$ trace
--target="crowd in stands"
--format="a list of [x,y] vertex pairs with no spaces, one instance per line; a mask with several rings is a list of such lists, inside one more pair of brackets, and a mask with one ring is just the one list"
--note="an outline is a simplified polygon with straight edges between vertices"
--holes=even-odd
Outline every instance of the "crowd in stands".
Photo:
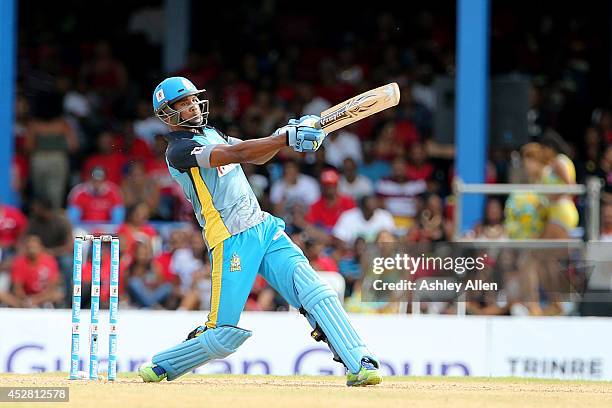
[[[454,75],[454,26],[441,24],[425,11],[418,14],[412,26],[387,12],[378,13],[367,37],[350,38],[327,48],[308,39],[308,17],[284,16],[286,38],[280,39],[281,49],[259,49],[267,40],[255,37],[253,48],[235,56],[230,47],[191,53],[186,66],[174,74],[185,76],[207,91],[210,107],[209,124],[236,138],[248,139],[266,136],[295,116],[318,113],[344,99],[387,82],[397,81],[402,91],[400,105],[329,135],[319,152],[301,155],[285,149],[264,166],[242,165],[263,209],[285,220],[288,233],[317,270],[340,274],[345,280],[345,302],[349,310],[383,312],[398,307],[392,302],[371,303],[359,302],[367,246],[443,242],[453,239],[453,146],[436,143],[433,119],[436,103],[432,81],[435,75]],[[27,31],[20,49],[18,92],[16,102],[14,178],[17,206],[0,205],[0,305],[15,307],[70,307],[73,236],[79,233],[113,233],[121,238],[121,307],[206,310],[210,307],[211,276],[207,252],[191,206],[168,173],[165,160],[165,126],[153,115],[149,92],[165,76],[158,65],[142,71],[136,56],[125,50],[123,41],[87,40],[63,43],[61,35],[50,32],[39,42]],[[580,47],[588,47],[589,32],[586,26],[573,27],[566,50],[547,50],[548,39],[562,28],[541,31],[529,26],[533,49],[519,51],[516,43],[517,64],[511,65],[494,50],[492,70],[536,76],[530,113],[530,135],[535,138],[548,129],[558,130],[571,145],[580,184],[591,174],[604,180],[601,238],[612,241],[612,111],[603,103],[592,103],[589,120],[574,116],[572,126],[567,126],[570,104],[593,96],[593,85],[584,79],[593,76],[591,56]],[[474,236],[495,239],[504,236],[504,197],[489,198],[482,221],[474,228]],[[289,306],[259,277],[246,304],[246,310],[286,310]],[[491,148],[486,182],[508,182],[509,150]],[[565,70],[545,77],[546,64],[529,64],[537,53],[553,53]],[[108,300],[108,247],[102,253],[102,301]],[[502,23],[494,32],[493,48],[499,45],[512,29]],[[83,306],[87,308],[91,261],[84,265]],[[139,37],[149,49],[156,49],[134,28],[129,45]],[[574,130],[578,122],[581,134],[563,134]],[[487,313],[483,307],[473,313]]]

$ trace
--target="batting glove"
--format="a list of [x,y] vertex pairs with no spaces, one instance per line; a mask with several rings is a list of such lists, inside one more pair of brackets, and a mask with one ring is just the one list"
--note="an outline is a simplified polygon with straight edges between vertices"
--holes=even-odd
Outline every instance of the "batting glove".
[[293,147],[296,152],[315,152],[321,145],[326,136],[324,131],[315,127],[320,119],[318,116],[312,115],[307,115],[302,117],[298,120],[294,119],[290,119],[287,125],[277,130],[275,134],[286,132],[287,138],[287,145]]

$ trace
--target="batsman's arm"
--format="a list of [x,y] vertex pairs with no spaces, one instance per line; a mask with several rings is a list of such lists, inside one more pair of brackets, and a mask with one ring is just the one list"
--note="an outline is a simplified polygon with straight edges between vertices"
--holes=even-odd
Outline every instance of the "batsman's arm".
[[185,139],[174,142],[168,147],[167,154],[168,161],[171,166],[177,169],[184,170],[198,166],[204,168],[212,168],[234,163],[258,163],[273,156],[279,150],[287,145],[287,138],[285,133],[253,140],[239,141],[239,139],[229,138],[229,144],[220,144],[202,145],[191,139]]
[[[280,150],[281,149],[277,149],[273,151],[255,159],[255,160],[248,162],[253,164],[260,165],[264,164],[274,157]],[[230,145],[234,145],[236,144],[243,143],[243,140],[229,136],[227,136],[222,133],[218,131],[219,134],[227,140]]]
[[210,151],[209,158],[210,167],[217,167],[232,163],[246,163],[263,164],[273,157],[279,150],[287,145],[287,138],[285,134],[273,135],[259,139],[249,140],[243,141],[239,143],[226,145],[221,144],[217,145]]
[[278,150],[271,152],[270,153],[263,156],[262,156],[254,161],[250,162],[250,163],[258,165],[262,165],[266,163],[274,157],[280,150],[279,148]]

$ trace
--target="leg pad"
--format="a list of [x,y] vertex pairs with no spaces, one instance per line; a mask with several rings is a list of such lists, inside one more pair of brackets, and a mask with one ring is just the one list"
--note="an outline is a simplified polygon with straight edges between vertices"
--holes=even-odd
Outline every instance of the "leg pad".
[[[323,282],[310,266],[306,263],[299,263],[295,266],[294,277],[294,285],[303,309],[307,312],[306,316],[316,332],[320,329],[335,357],[339,357],[348,370],[353,373],[359,372],[362,358],[366,357],[375,360],[349,321],[348,316],[342,307],[336,293],[327,283]],[[311,321],[313,317],[317,324]],[[317,332],[319,338],[323,339]]]
[[220,326],[213,329],[207,329],[198,336],[185,341],[176,346],[155,355],[152,360],[153,363],[160,366],[165,369],[168,374],[167,380],[171,381],[188,372],[214,359],[218,359],[226,357],[234,352],[247,339],[252,335],[251,331],[232,326]]

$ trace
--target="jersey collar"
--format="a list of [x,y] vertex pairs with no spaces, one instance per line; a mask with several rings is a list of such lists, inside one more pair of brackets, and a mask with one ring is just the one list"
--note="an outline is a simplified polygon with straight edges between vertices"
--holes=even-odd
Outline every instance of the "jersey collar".
[[198,134],[193,132],[187,131],[175,131],[169,133],[165,135],[166,139],[169,141],[180,139],[190,139],[194,136]]

